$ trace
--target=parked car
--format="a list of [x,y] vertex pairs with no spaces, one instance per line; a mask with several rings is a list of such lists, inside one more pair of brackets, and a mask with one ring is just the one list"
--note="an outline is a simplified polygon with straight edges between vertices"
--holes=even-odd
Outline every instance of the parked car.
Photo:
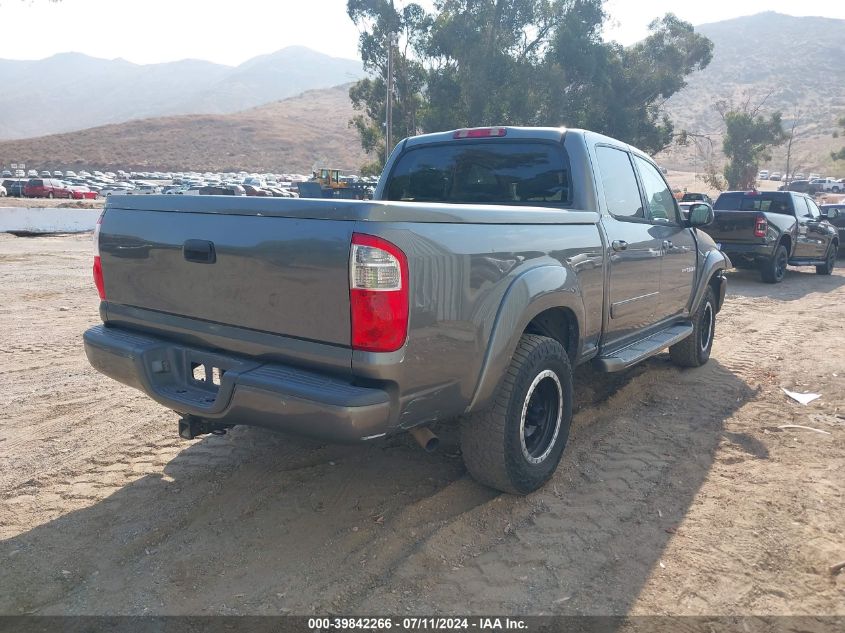
[[65,176],[61,170],[56,170],[52,172],[52,176],[56,178],[64,178]]
[[769,177],[769,171],[767,170],[760,170],[758,174],[758,180],[767,180]]
[[141,184],[131,191],[132,194],[143,195],[156,195],[162,193],[162,189],[160,186],[147,184]]
[[86,186],[76,185],[69,185],[72,193],[72,198],[77,199],[97,199],[99,196],[98,192],[93,190]]
[[72,191],[59,180],[51,178],[31,178],[24,187],[24,193],[25,197],[36,198],[72,198]]
[[605,372],[621,371],[667,348],[676,365],[695,368],[708,360],[725,291],[727,259],[699,228],[712,220],[710,213],[695,213],[684,222],[661,171],[648,156],[619,141],[590,132],[547,128],[481,128],[403,139],[387,163],[372,201],[263,199],[238,202],[222,197],[134,196],[107,203],[95,239],[94,275],[105,323],[84,333],[86,355],[95,369],[144,392],[181,415],[180,436],[187,438],[241,424],[258,425],[340,441],[365,442],[411,429],[422,445],[432,441],[427,425],[461,416],[461,450],[469,472],[482,483],[511,493],[527,493],[541,486],[554,473],[569,435],[573,398],[572,368],[590,362]]
[[272,193],[264,189],[259,188],[248,184],[244,184],[240,186],[242,186],[247,196],[268,197],[272,197]]
[[793,192],[732,191],[723,193],[715,200],[715,222],[704,229],[737,266],[758,266],[763,282],[777,283],[783,280],[787,266],[815,266],[818,274],[831,275],[835,266],[839,239],[837,230],[821,212],[812,198],[804,194]]
[[2,181],[2,184],[6,191],[8,197],[24,197],[24,189],[26,184],[26,180],[16,179],[7,179]]
[[702,201],[712,206],[713,202],[712,198],[706,193],[685,192],[681,198],[680,202],[687,202]]
[[770,176],[769,175],[769,180],[774,181],[780,181],[782,177],[782,173],[775,171],[777,172],[772,172]]
[[100,195],[104,197],[109,197],[112,195],[131,195],[135,187],[131,187],[133,188],[122,186],[110,185],[110,186],[103,187],[100,191]]
[[802,193],[807,193],[811,195],[817,190],[808,180],[795,180],[790,183],[779,188],[779,190],[786,191],[792,191]]
[[811,180],[810,184],[814,186],[817,191],[821,191],[837,193],[841,191],[845,190],[845,186],[839,181],[829,177],[825,178],[819,178]]
[[838,248],[840,254],[845,252],[845,203],[840,203],[836,204],[824,204],[819,206],[822,213],[828,220],[838,230],[839,240]]
[[218,185],[216,186],[206,186],[202,187],[198,190],[199,195],[216,195],[239,196],[245,196],[246,193],[243,187],[239,185]]
[[3,170],[1,174],[0,173],[0,177],[5,178],[9,178],[13,177],[12,171],[8,170]]

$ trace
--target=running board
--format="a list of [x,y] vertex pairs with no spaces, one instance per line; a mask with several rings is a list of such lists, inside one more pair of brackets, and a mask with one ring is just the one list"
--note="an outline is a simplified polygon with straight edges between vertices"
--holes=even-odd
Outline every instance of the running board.
[[678,324],[662,330],[611,353],[597,357],[597,363],[600,369],[606,372],[615,372],[624,370],[658,353],[664,349],[681,341],[693,333],[693,326],[689,324]]

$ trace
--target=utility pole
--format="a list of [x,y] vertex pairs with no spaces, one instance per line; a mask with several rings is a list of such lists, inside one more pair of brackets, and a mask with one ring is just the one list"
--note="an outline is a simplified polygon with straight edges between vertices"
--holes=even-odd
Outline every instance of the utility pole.
[[386,110],[385,133],[385,163],[392,149],[392,126],[393,86],[393,48],[394,36],[392,32],[387,33],[387,66],[386,89]]

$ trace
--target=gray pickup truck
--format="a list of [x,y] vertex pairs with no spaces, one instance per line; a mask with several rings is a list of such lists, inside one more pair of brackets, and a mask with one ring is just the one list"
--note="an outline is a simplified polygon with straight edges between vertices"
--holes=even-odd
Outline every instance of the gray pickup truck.
[[244,423],[342,442],[367,441],[408,430],[422,443],[433,444],[430,424],[460,418],[461,449],[469,472],[483,483],[507,492],[526,493],[542,485],[554,473],[567,440],[572,412],[572,368],[590,361],[605,372],[621,371],[667,348],[676,364],[693,368],[709,360],[717,315],[725,296],[727,259],[698,228],[713,220],[707,204],[685,221],[652,159],[622,142],[583,130],[502,127],[467,129],[403,139],[391,154],[372,201],[150,196],[110,197],[95,234],[94,272],[103,323],[83,334],[89,363],[104,374],[140,390],[180,415],[180,434],[187,438]]
[[758,267],[763,282],[778,283],[785,278],[787,264],[795,266],[815,266],[818,275],[831,275],[835,267],[839,242],[838,230],[831,222],[839,217],[836,209],[820,210],[811,196],[801,193],[781,191],[723,191],[714,204],[714,222],[704,229],[738,268]]

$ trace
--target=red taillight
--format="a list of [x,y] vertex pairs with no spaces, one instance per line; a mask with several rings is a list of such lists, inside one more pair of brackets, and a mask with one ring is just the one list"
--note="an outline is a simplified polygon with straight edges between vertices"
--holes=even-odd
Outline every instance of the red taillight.
[[767,219],[761,215],[757,215],[755,221],[754,236],[760,238],[765,238],[767,234]]
[[350,289],[351,343],[354,350],[376,352],[389,352],[397,350],[403,346],[407,337],[409,307],[408,266],[406,255],[397,246],[381,238],[365,234],[354,233],[352,239],[350,258]]
[[487,128],[478,128],[462,129],[455,132],[453,138],[457,139],[476,138],[501,137],[506,136],[507,132],[506,128],[500,127],[491,127]]
[[104,300],[106,299],[102,269],[99,247],[99,240],[102,220],[105,212],[104,210],[100,215],[95,226],[95,229],[93,239],[94,255],[93,274],[94,280],[100,299]]
[[94,257],[93,272],[94,280],[100,299],[105,300],[106,298],[102,270],[101,259],[98,255]]

